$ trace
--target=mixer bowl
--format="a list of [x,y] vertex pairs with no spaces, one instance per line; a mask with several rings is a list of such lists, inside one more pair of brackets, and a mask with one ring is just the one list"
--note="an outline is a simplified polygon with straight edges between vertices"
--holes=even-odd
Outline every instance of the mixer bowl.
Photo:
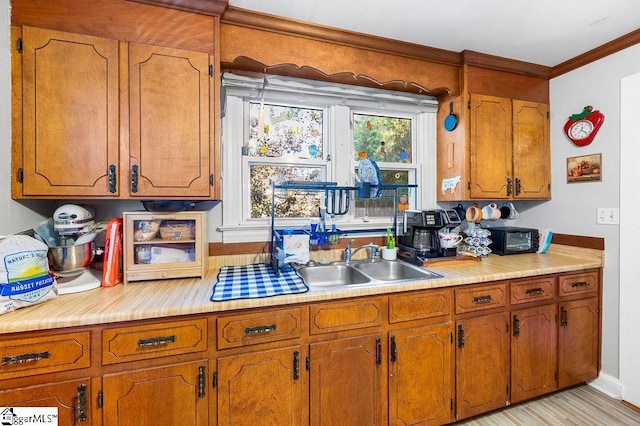
[[81,274],[86,268],[90,267],[94,259],[95,246],[95,242],[91,241],[83,244],[67,246],[59,246],[49,247],[48,254],[48,258],[50,266],[59,276],[72,276]]

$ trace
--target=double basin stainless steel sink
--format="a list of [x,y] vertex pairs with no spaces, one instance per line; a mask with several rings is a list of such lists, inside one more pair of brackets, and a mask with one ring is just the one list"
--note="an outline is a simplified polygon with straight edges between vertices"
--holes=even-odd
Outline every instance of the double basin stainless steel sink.
[[350,285],[366,285],[438,278],[443,276],[431,271],[398,261],[381,261],[359,261],[347,263],[341,262],[325,265],[303,266],[298,269],[298,274],[302,277],[306,284],[312,287],[320,287]]

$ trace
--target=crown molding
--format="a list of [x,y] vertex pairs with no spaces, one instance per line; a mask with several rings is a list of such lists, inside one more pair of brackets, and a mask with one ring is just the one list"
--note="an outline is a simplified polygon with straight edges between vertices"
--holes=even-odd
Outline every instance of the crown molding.
[[461,52],[462,63],[469,65],[496,70],[510,72],[518,74],[541,78],[548,79],[551,73],[551,67],[496,56],[467,50]]
[[639,43],[640,43],[640,29],[638,29],[591,50],[583,54],[555,66],[551,70],[550,78],[554,78],[598,60]]
[[296,36],[354,47],[416,59],[457,66],[461,66],[460,54],[456,52],[424,46],[366,34],[353,32],[296,20],[251,11],[244,9],[229,7],[221,18],[222,23]]
[[128,0],[130,1],[152,5],[170,8],[212,16],[221,16],[228,7],[228,0]]

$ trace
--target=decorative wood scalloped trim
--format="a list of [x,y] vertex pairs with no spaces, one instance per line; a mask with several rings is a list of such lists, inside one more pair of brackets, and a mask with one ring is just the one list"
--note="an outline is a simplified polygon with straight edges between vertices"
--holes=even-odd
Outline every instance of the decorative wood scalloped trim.
[[551,71],[550,78],[553,78],[574,70],[590,63],[598,60],[639,43],[640,43],[640,29],[638,29],[591,50],[553,67]]
[[304,66],[300,67],[292,63],[285,63],[269,65],[260,62],[246,57],[242,56],[234,59],[233,63],[223,63],[221,68],[237,71],[246,71],[254,73],[261,73],[270,74],[336,83],[398,91],[434,96],[447,95],[452,94],[448,88],[443,88],[429,89],[419,84],[412,82],[406,82],[398,80],[382,82],[366,75],[359,75],[349,72],[345,72],[329,75],[315,68],[308,66]]

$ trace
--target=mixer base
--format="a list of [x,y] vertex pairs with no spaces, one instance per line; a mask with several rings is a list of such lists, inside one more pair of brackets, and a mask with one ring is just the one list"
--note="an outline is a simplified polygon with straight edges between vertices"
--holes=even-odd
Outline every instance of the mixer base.
[[57,277],[57,286],[58,294],[67,294],[85,291],[101,287],[102,275],[101,271],[89,268],[80,274],[72,277]]

